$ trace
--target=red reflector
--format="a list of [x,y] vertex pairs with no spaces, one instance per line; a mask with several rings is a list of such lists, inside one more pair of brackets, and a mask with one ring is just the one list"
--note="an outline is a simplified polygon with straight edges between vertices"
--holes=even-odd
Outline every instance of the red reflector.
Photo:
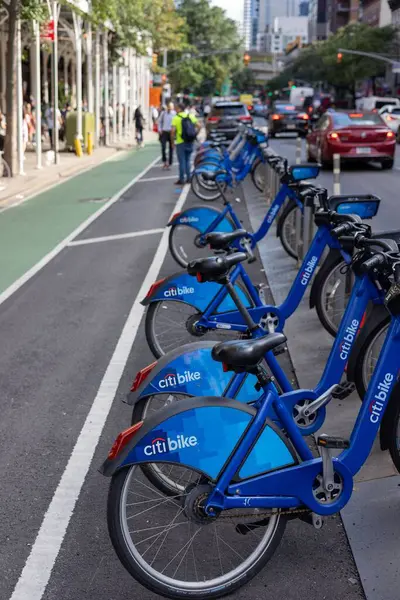
[[163,284],[166,279],[167,278],[163,278],[159,280],[152,284],[146,296],[146,298],[147,298],[151,297],[154,292]]
[[108,459],[111,460],[115,459],[123,449],[129,442],[134,435],[143,425],[143,420],[134,425],[119,434],[114,443],[108,455]]
[[175,213],[170,220],[171,223],[173,221],[181,215],[181,211],[176,213]]
[[252,120],[251,116],[240,116],[239,119],[240,121],[245,122],[251,122]]
[[198,282],[201,283],[203,282],[203,278],[201,273],[197,273],[196,276]]
[[230,365],[229,365],[226,363],[222,363],[223,371],[225,372],[229,372],[231,370]]
[[132,384],[131,390],[132,392],[136,391],[143,381],[146,379],[157,363],[157,360],[149,365],[138,372]]
[[217,117],[213,116],[208,118],[208,122],[213,123],[218,122],[220,119],[220,117]]

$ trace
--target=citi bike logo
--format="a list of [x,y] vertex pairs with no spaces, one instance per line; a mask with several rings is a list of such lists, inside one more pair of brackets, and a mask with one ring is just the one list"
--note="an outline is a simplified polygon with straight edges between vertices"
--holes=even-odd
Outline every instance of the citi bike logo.
[[346,330],[340,348],[340,357],[343,361],[347,360],[353,342],[358,331],[359,325],[359,321],[354,319],[351,324]]
[[154,439],[151,444],[144,447],[144,454],[147,456],[153,456],[197,446],[199,442],[195,436],[189,436],[187,437],[179,433],[175,439],[159,437]]
[[192,223],[200,221],[198,217],[190,216],[184,216],[186,217],[181,217],[179,220],[180,223]]
[[307,262],[307,263],[305,268],[302,274],[301,283],[304,287],[307,285],[316,265],[318,261],[318,257],[314,256]]
[[184,374],[178,373],[174,373],[166,374],[158,383],[159,389],[166,389],[170,387],[175,387],[178,385],[184,385],[184,384],[200,380],[201,378],[201,373],[199,372],[184,371]]
[[267,219],[267,223],[271,224],[270,223],[272,222],[276,215],[279,210],[279,206],[275,206],[275,207],[271,209],[270,213],[268,215]]
[[369,408],[370,412],[370,421],[374,424],[378,423],[383,409],[384,409],[385,405],[391,385],[393,381],[394,377],[391,373],[386,373],[382,381],[378,384],[376,392],[373,399],[370,404]]
[[181,296],[189,294],[194,294],[194,290],[195,291],[193,287],[183,286],[181,287],[175,286],[168,288],[164,293],[164,297],[174,297]]

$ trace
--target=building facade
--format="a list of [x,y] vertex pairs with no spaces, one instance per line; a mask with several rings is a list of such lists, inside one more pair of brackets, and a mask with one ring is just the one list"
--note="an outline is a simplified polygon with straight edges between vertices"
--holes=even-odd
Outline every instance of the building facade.
[[301,46],[308,43],[308,17],[296,17],[277,17],[274,22],[273,31],[267,35],[267,51],[273,54],[283,54],[285,51],[288,45],[297,40]]

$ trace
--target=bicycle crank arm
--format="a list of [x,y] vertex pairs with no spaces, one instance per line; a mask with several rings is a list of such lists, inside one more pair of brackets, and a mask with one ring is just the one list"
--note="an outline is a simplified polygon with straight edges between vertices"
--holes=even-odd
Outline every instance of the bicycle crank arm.
[[333,392],[337,386],[336,384],[329,388],[320,396],[315,400],[309,404],[305,406],[300,409],[300,416],[307,417],[314,413],[319,409],[325,405],[331,400]]

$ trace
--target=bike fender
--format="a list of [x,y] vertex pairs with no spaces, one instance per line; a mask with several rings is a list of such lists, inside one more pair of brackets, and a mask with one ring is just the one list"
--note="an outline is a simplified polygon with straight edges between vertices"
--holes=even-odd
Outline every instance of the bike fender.
[[[227,461],[244,436],[256,412],[253,408],[235,401],[218,397],[190,398],[183,403],[171,405],[147,419],[127,444],[113,460],[107,459],[100,470],[105,476],[111,476],[120,469],[148,462],[154,463],[158,462],[176,464],[195,469],[213,481],[217,479]],[[295,464],[296,460],[295,454],[282,434],[273,424],[267,421],[263,430],[255,442],[249,454],[243,458],[244,463],[239,469],[239,478],[244,479],[260,473]]]
[[355,381],[355,374],[357,363],[357,357],[367,338],[370,332],[377,327],[379,323],[387,323],[390,318],[388,311],[382,304],[371,304],[367,310],[367,315],[364,321],[364,323],[357,336],[350,354],[346,371],[348,381],[353,382]]
[[[194,206],[179,213],[175,214],[169,222],[167,226],[180,225],[185,225],[195,229],[201,233],[207,230],[210,225],[218,216],[222,211],[212,207],[202,206]],[[235,228],[231,220],[226,215],[223,220],[212,231],[225,232],[232,232]]]
[[[167,393],[191,396],[224,395],[234,374],[224,372],[221,364],[213,360],[211,355],[212,349],[217,342],[205,341],[187,344],[170,352],[159,359],[149,375],[143,382],[136,391],[130,393],[127,398],[126,403],[132,406],[144,398],[154,395]],[[257,378],[253,375],[247,374],[237,392],[236,397],[239,401],[244,403],[253,402],[260,397],[261,392],[255,389]]]
[[[196,278],[183,271],[168,277],[152,292],[143,299],[141,303],[145,306],[160,300],[167,301],[181,302],[193,306],[200,312],[204,312],[221,288],[221,284],[214,282],[199,283]],[[237,311],[237,307],[228,293],[218,308],[218,312],[222,312]],[[248,309],[251,305],[249,299],[242,289],[237,285],[234,286],[241,300]]]
[[397,406],[400,400],[400,380],[395,385],[389,399],[381,422],[380,429],[380,446],[382,451],[387,450],[389,446],[391,440],[390,439],[393,434],[393,421],[395,417],[397,409]]
[[342,257],[340,251],[336,249],[330,249],[330,250],[326,258],[320,267],[317,274],[314,278],[311,288],[309,301],[311,310],[316,306],[316,300],[318,292],[326,276],[327,271],[329,271],[334,263],[337,261],[338,257]]

